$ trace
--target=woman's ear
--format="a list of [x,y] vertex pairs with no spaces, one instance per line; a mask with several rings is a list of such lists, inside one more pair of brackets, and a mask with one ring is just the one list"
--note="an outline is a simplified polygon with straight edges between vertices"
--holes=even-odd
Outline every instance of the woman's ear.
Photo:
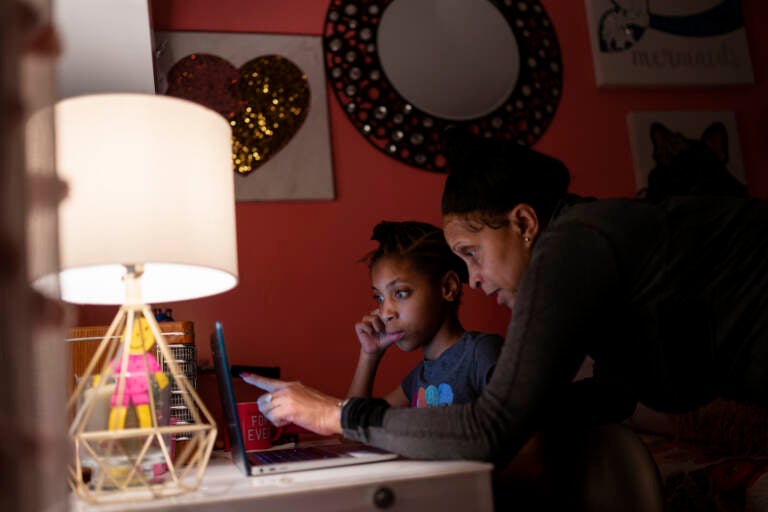
[[451,270],[446,273],[442,278],[441,287],[442,296],[446,301],[450,302],[454,301],[458,298],[461,285],[460,279],[458,275],[455,271]]
[[508,217],[511,226],[514,226],[519,233],[520,237],[527,243],[532,242],[538,234],[540,226],[538,217],[533,207],[525,203],[519,203],[514,209],[509,212]]

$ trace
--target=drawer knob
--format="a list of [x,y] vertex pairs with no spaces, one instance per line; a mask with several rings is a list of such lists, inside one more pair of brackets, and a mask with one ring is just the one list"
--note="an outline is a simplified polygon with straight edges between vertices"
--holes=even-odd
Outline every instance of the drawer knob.
[[387,487],[379,487],[375,492],[373,498],[374,505],[378,508],[383,509],[390,508],[394,504],[395,500],[395,496],[394,492],[391,488]]

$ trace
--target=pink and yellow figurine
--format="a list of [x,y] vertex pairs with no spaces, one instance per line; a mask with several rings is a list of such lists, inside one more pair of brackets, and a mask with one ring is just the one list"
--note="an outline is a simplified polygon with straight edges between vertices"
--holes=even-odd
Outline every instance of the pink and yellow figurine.
[[159,389],[164,389],[168,384],[168,378],[163,372],[156,358],[149,350],[155,342],[151,329],[144,317],[135,320],[129,346],[129,353],[124,375],[124,385],[121,387],[121,376],[123,357],[119,356],[113,359],[111,364],[117,383],[110,402],[109,430],[119,430],[124,429],[128,406],[132,404],[135,408],[136,414],[140,428],[149,428],[152,424],[152,418],[150,409],[149,382],[150,376],[154,377]]

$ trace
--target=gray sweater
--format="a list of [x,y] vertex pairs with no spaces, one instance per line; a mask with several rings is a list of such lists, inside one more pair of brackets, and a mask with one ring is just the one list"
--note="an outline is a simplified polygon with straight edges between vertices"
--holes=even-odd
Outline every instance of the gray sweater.
[[[520,285],[505,342],[492,378],[478,399],[468,404],[422,409],[394,409],[374,399],[351,399],[342,412],[343,435],[414,458],[504,460],[513,456],[533,433],[553,421],[561,424],[613,422],[630,416],[638,401],[658,411],[687,411],[719,397],[768,405],[768,201],[677,197],[657,205],[629,199],[582,200],[574,197],[560,208],[535,243],[530,266]],[[572,382],[586,355],[595,360],[594,378]]]

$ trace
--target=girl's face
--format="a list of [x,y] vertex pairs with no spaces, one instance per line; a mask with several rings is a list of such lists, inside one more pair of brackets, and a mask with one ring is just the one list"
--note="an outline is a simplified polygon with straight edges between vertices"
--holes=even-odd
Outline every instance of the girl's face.
[[384,324],[388,341],[394,342],[403,352],[415,350],[432,341],[447,319],[448,305],[442,294],[441,286],[425,274],[415,271],[405,259],[388,257],[375,262],[371,270],[371,279],[374,298],[377,302],[379,314]]
[[479,222],[454,215],[449,215],[444,218],[444,231],[446,240],[453,251],[464,260],[468,268],[469,284],[472,288],[480,289],[487,295],[496,295],[497,303],[505,305],[511,309],[514,304],[516,292],[523,275],[530,262],[531,241],[535,234],[515,220],[510,212],[507,225],[497,229],[489,227]]

